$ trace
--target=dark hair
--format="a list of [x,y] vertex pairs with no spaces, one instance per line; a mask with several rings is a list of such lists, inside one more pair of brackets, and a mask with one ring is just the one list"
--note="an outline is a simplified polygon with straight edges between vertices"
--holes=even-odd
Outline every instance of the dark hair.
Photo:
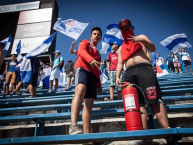
[[82,42],[82,40],[78,41],[81,42]]
[[17,54],[13,54],[11,55],[17,57]]
[[92,27],[91,33],[91,35],[94,30],[100,31],[102,37],[102,31],[100,27],[94,27],[93,29]]
[[3,49],[5,47],[4,43],[1,43],[0,41],[0,46],[3,46]]

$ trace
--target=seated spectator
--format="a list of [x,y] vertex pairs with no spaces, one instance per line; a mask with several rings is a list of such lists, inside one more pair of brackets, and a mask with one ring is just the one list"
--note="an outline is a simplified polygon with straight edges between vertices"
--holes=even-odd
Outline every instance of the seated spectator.
[[168,57],[169,58],[164,59],[167,61],[168,69],[169,69],[172,74],[173,72],[173,66],[174,68],[173,64],[173,60],[169,54]]
[[[5,91],[4,95],[8,95],[9,93],[9,87],[11,81],[12,84],[12,90],[11,88],[12,92],[14,88],[15,90],[16,85],[16,81],[15,68],[18,64],[17,59],[16,61],[16,56],[14,53],[12,56],[12,61],[7,63],[6,71],[5,72],[6,76],[6,80],[5,87],[6,88]],[[11,92],[10,94],[12,94]]]
[[181,59],[177,56],[177,55],[173,53],[172,58],[173,58],[173,62],[176,73],[177,75],[178,71],[181,73],[183,73],[181,68],[181,64],[179,60]]
[[191,72],[192,76],[193,74],[191,65],[191,61],[192,61],[190,57],[189,53],[185,52],[185,48],[180,49],[182,50],[182,52],[178,52],[180,48],[178,48],[176,52],[177,53],[181,56],[183,64],[184,64],[185,69],[187,76],[189,74],[187,68],[188,65]]

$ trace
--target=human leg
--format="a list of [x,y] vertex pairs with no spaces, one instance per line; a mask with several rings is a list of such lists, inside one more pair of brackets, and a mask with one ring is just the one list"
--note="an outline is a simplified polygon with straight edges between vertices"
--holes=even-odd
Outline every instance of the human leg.
[[84,105],[82,117],[83,123],[83,130],[84,134],[86,133],[90,133],[91,127],[91,123],[92,111],[94,100],[93,98],[86,98],[84,101]]

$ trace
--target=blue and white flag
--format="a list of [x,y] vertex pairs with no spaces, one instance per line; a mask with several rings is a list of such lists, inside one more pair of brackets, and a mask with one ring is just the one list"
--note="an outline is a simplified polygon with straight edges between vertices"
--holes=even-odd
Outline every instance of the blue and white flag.
[[11,44],[12,38],[11,34],[9,37],[1,41],[1,43],[3,43],[5,47],[4,48],[4,57],[8,56],[7,55],[7,53]]
[[70,19],[62,21],[61,17],[60,19],[59,17],[58,19],[53,28],[53,29],[62,33],[76,40],[77,40],[82,33],[88,25],[90,23],[82,23],[72,19]]
[[164,66],[165,65],[161,63],[163,62],[159,61],[156,63],[157,75],[157,77],[161,77],[162,76],[170,74],[169,73]]
[[167,38],[161,42],[160,43],[165,47],[171,51],[174,52],[176,51],[179,46],[179,48],[183,47],[184,48],[188,48],[192,47],[187,41],[187,36],[183,33],[181,34],[176,34],[171,36]]
[[102,84],[106,82],[108,79],[108,78],[100,69],[100,79]]
[[21,54],[21,40],[20,40],[17,46],[16,53],[17,51],[17,61],[20,62],[23,58],[23,56]]
[[121,46],[123,42],[123,39],[121,31],[119,29],[118,30],[119,26],[118,24],[109,24],[111,25],[107,26],[107,31],[102,40],[102,49],[100,50],[100,54],[106,54],[107,52],[111,52],[111,49],[110,44],[116,42],[116,44],[120,45]]
[[46,68],[42,71],[44,72],[42,73],[40,78],[39,80],[40,82],[41,80],[46,88],[47,89],[49,89],[49,79],[51,74],[52,68],[50,67]]
[[46,51],[50,46],[52,43],[52,42],[54,39],[56,35],[56,32],[54,33],[40,44],[40,45],[35,48],[26,55],[25,56],[26,58],[30,58],[31,57],[40,55],[46,52]]
[[21,61],[20,71],[21,79],[23,83],[29,83],[33,80],[31,79],[32,77],[32,69],[31,62],[29,58],[37,56],[41,54],[45,53],[45,51],[49,48],[52,43],[52,41],[53,41],[56,34],[56,32],[53,34],[45,40],[38,46],[31,51],[26,55],[24,57],[22,63]]

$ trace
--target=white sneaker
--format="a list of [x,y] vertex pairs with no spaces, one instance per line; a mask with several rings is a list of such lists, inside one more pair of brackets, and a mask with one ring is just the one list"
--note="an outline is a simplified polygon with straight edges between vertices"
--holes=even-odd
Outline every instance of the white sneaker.
[[77,124],[73,125],[70,125],[69,129],[69,133],[70,135],[77,134],[82,134],[82,130],[80,130]]

